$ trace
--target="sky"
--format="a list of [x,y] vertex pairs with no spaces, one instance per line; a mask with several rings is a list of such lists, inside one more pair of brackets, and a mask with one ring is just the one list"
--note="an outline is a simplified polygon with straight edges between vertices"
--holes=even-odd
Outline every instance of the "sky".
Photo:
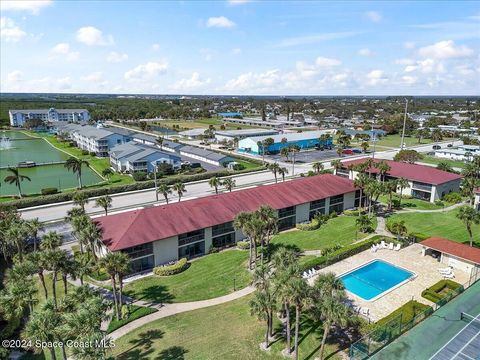
[[30,92],[235,95],[480,95],[480,2],[476,1],[259,1],[235,0],[215,1],[102,1],[1,0],[0,92]]

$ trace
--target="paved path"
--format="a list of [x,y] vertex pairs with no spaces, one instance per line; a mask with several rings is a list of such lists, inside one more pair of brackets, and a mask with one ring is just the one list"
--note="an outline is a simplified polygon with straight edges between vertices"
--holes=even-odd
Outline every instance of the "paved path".
[[465,205],[468,204],[465,202],[460,202],[462,203],[455,204],[448,207],[446,207],[438,209],[424,209],[426,210],[418,209],[405,209],[394,212],[396,213],[416,213],[414,212],[423,213],[430,213],[447,212],[449,211]]

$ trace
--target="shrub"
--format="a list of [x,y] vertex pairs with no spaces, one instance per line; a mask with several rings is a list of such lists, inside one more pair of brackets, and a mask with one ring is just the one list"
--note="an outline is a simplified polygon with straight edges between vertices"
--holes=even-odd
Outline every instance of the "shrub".
[[216,253],[218,253],[220,250],[220,248],[216,247],[212,245],[211,245],[208,251],[209,254]]
[[445,298],[447,294],[442,294],[443,291],[448,289],[453,292],[454,291],[459,290],[459,292],[463,292],[463,286],[460,284],[454,281],[446,279],[447,280],[441,280],[435,284],[428,288],[424,290],[421,294],[422,297],[436,303]]
[[244,170],[245,168],[246,167],[242,164],[238,163],[234,165],[233,166],[233,170],[239,171],[240,170]]
[[376,322],[377,327],[385,325],[392,321],[393,319],[398,318],[401,314],[401,320],[402,324],[407,324],[411,323],[414,318],[418,315],[422,313],[430,314],[434,310],[429,306],[418,302],[414,300],[410,300],[410,301],[403,305],[399,308],[380,320]]
[[408,234],[408,238],[416,242],[422,241],[428,239],[430,236],[426,234],[420,233],[412,232]]
[[345,210],[343,213],[344,215],[349,216],[358,216],[360,213],[360,211],[363,215],[364,211],[356,210]]
[[96,155],[96,153],[92,151],[93,152],[89,152],[89,155],[95,157]]
[[81,151],[82,155],[87,155],[90,153],[86,150],[83,150]]
[[435,205],[440,206],[444,206],[445,205],[443,201],[439,200],[436,200],[435,203]]
[[456,192],[452,192],[447,194],[442,198],[442,200],[447,202],[456,204],[462,202],[462,196],[460,193]]
[[167,276],[176,274],[180,273],[184,271],[188,268],[189,264],[186,258],[182,258],[174,263],[156,267],[152,270],[155,275],[162,276]]
[[140,172],[134,172],[132,175],[135,181],[143,181],[147,180],[147,173],[142,171],[138,171]]
[[236,244],[238,249],[242,250],[246,250],[250,248],[250,243],[247,241],[238,241]]
[[54,187],[48,187],[50,188],[45,188],[41,189],[41,194],[44,195],[49,195],[58,193],[58,189]]

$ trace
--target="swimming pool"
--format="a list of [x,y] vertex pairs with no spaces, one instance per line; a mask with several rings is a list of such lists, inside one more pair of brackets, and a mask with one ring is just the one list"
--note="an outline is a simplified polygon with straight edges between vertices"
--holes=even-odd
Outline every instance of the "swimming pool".
[[416,275],[414,273],[381,260],[374,260],[341,276],[340,277],[344,284],[347,291],[367,301],[372,301],[399,286]]

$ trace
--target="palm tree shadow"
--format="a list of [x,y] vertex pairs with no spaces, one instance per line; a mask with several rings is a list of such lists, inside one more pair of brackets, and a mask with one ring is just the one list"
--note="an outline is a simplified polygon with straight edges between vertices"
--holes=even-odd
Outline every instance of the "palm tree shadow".
[[174,296],[168,291],[168,287],[163,285],[153,285],[141,290],[141,292],[136,294],[135,298],[139,300],[146,300],[146,301],[150,300],[157,303],[171,303],[174,298]]
[[173,346],[168,348],[161,351],[159,355],[154,359],[157,360],[182,360],[186,357],[184,355],[189,351],[180,346]]
[[118,356],[118,359],[127,360],[142,359],[146,359],[154,350],[152,347],[155,340],[161,339],[165,333],[161,330],[155,329],[157,330],[151,330],[144,332],[140,333],[137,338],[132,339],[129,343],[133,345],[127,350],[122,353]]

